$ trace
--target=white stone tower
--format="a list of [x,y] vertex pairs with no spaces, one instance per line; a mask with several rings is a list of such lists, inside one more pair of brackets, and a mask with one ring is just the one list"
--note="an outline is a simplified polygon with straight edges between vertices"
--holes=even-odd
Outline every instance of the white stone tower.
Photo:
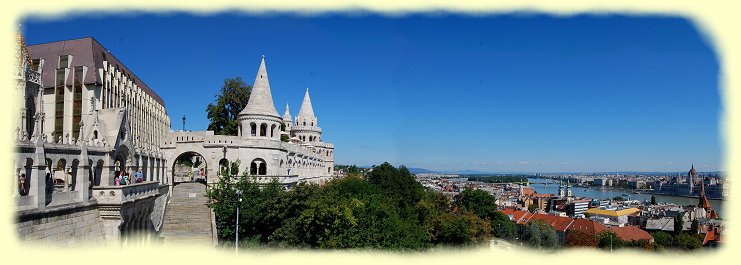
[[293,128],[291,131],[291,135],[300,139],[303,143],[311,145],[317,142],[321,142],[321,130],[318,126],[317,119],[314,114],[309,94],[309,91],[307,87],[304,98]]
[[290,139],[290,133],[293,127],[293,121],[290,113],[289,106],[287,103],[286,106],[284,114],[282,120],[283,118],[283,129],[281,133],[287,135]]
[[238,118],[240,123],[239,132],[239,136],[245,138],[262,138],[280,140],[280,126],[282,122],[281,118],[278,114],[274,106],[269,82],[265,64],[265,56],[263,55],[250,96],[249,100],[245,108],[239,113]]

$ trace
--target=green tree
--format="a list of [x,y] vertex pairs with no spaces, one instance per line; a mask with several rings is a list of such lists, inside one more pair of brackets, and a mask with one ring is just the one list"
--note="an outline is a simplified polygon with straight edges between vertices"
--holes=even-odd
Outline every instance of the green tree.
[[207,117],[210,121],[207,129],[213,131],[218,135],[237,135],[239,126],[238,121],[238,115],[244,108],[248,102],[250,94],[250,87],[239,77],[225,79],[219,93],[216,97],[216,103],[209,103],[206,109]]
[[540,220],[536,220],[528,223],[525,230],[524,239],[528,241],[530,245],[539,249],[543,248],[550,249],[557,248],[559,243],[557,234],[554,228],[550,225]]
[[515,237],[516,228],[514,222],[510,221],[508,216],[503,213],[497,210],[493,215],[491,221],[490,219],[492,230],[497,238],[512,239]]
[[702,247],[702,241],[699,239],[695,237],[689,235],[685,233],[681,233],[677,235],[674,237],[675,247],[676,247],[683,250],[691,250],[698,249]]
[[651,203],[652,205],[656,205],[657,203],[656,198],[653,194],[651,197]]
[[477,189],[466,189],[460,193],[460,199],[458,203],[461,209],[470,211],[478,216],[483,219],[487,219],[492,220],[497,209],[496,202],[496,198],[485,191]]
[[627,244],[614,232],[612,231],[604,231],[598,234],[598,236],[599,241],[598,242],[598,246],[599,248],[611,250],[612,249],[618,249],[623,247]]
[[684,222],[683,220],[684,214],[685,213],[681,212],[676,216],[674,218],[674,230],[675,234],[678,234],[682,232],[684,227]]
[[528,211],[531,213],[536,213],[534,212],[538,209],[537,205],[533,204],[530,204],[528,207]]
[[690,234],[694,235],[699,233],[699,223],[697,219],[696,219],[692,221],[691,225]]
[[661,231],[659,231],[651,233],[651,235],[654,239],[654,243],[657,249],[662,250],[660,249],[670,248],[674,246],[673,237],[671,234]]

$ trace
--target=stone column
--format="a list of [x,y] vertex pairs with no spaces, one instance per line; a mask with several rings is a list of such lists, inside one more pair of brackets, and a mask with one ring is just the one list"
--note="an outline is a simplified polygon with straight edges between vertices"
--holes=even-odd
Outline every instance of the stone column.
[[115,175],[115,165],[111,165],[107,166],[103,166],[103,168],[101,171],[101,186],[114,186],[113,181],[114,183]]
[[79,199],[83,202],[86,202],[90,195],[90,189],[89,191],[90,182],[89,184],[88,179],[90,172],[91,166],[87,164],[87,160],[83,165],[82,161],[80,166],[79,164],[77,168],[75,191],[80,191]]
[[[46,179],[47,169],[46,165],[42,164],[38,164],[35,159],[31,177],[26,180],[30,181],[29,196],[35,196],[35,201],[38,209],[42,209],[45,208],[46,200]],[[40,162],[44,163],[46,161],[42,160]]]

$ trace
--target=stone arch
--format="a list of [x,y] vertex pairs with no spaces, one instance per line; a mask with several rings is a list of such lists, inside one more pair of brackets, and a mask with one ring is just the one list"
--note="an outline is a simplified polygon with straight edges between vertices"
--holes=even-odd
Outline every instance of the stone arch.
[[78,170],[80,163],[81,162],[77,159],[73,159],[73,160],[69,168],[70,168],[69,173],[69,180],[68,178],[69,184],[65,183],[69,189],[74,191],[79,184],[77,181]]
[[271,138],[274,137],[275,129],[276,129],[276,125],[274,124],[272,124],[271,127],[270,136]]
[[[30,187],[33,171],[33,166],[34,160],[31,158],[26,158],[25,160],[25,164],[20,172],[21,176],[19,176],[18,189],[19,194],[20,196],[24,196],[28,195]],[[21,184],[21,177],[23,177],[24,178]]]
[[103,170],[104,164],[104,160],[102,159],[98,159],[93,170],[93,180],[92,185],[95,186],[100,186],[101,184],[101,178]]
[[250,125],[251,132],[251,136],[257,136],[257,125],[253,122],[251,122]]
[[267,136],[267,124],[263,123],[260,126],[260,135],[258,135],[262,137]]
[[[179,180],[188,179],[189,176],[190,181],[202,181],[205,183],[207,182],[208,168],[208,164],[206,156],[202,155],[202,153],[197,151],[185,151],[181,153],[174,157],[176,158],[171,160],[171,172],[173,179],[173,185],[175,184],[176,170],[181,170]],[[187,170],[189,164],[191,168],[187,176],[183,176],[183,170]],[[179,164],[184,165],[179,168],[175,168]],[[197,171],[194,169],[196,168],[200,169]],[[190,158],[190,162],[186,161]],[[179,182],[185,182],[184,180]]]
[[64,158],[60,158],[56,163],[54,166],[53,177],[52,175],[53,181],[52,179],[54,190],[56,191],[60,190],[67,186],[69,182],[69,178],[66,171],[67,162]]
[[224,175],[230,175],[229,172],[230,169],[229,162],[230,161],[225,158],[223,158],[218,161],[219,167],[219,175],[223,176]]
[[250,166],[250,175],[267,175],[267,165],[264,159],[260,158],[256,158],[251,161]]

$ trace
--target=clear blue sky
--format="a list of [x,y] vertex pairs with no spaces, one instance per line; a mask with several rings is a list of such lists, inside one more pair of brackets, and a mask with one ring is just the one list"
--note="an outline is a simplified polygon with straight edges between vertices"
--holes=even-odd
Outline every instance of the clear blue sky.
[[418,15],[390,18],[371,14],[329,15],[314,17],[283,15],[258,16],[232,13],[196,16],[182,13],[106,15],[68,14],[64,20],[25,18],[22,29],[28,44],[92,36],[98,40],[163,98],[175,129],[180,129],[183,115],[187,116],[186,129],[205,130],[208,124],[205,109],[227,77],[240,76],[249,84],[253,83],[261,55],[265,53],[274,101],[281,115],[287,102],[296,116],[306,87],[310,88],[313,105],[325,140],[335,144],[336,163],[366,165],[384,162],[437,170],[468,169],[497,172],[610,171],[687,171],[692,162],[701,171],[722,169],[722,145],[718,124],[722,109],[718,87],[718,62],[713,49],[691,22],[682,18],[609,16],[552,17],[544,15],[464,16],[446,14]]

